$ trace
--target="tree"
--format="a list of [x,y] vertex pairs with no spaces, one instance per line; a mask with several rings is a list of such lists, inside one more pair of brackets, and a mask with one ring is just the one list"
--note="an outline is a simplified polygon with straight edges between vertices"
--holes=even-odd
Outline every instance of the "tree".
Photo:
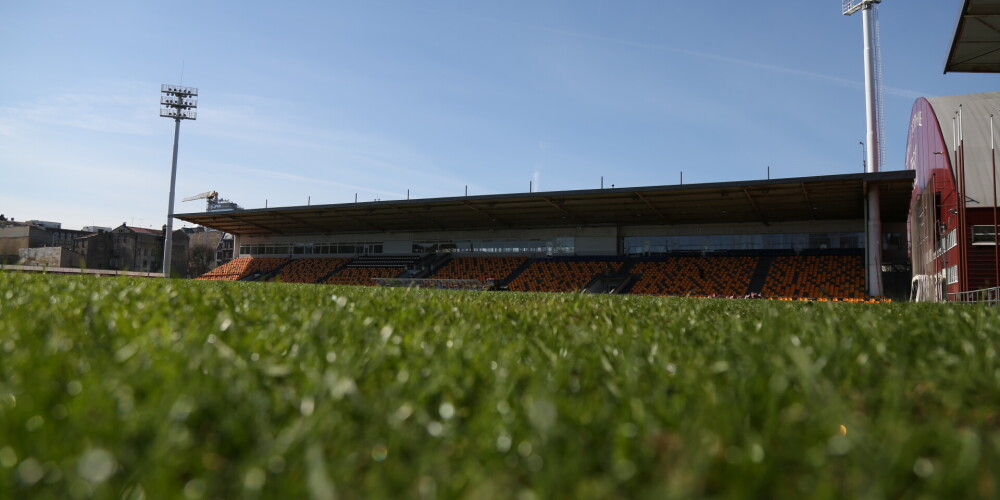
[[215,258],[215,250],[207,245],[197,245],[189,248],[188,255],[188,276],[195,277],[202,275],[214,268]]

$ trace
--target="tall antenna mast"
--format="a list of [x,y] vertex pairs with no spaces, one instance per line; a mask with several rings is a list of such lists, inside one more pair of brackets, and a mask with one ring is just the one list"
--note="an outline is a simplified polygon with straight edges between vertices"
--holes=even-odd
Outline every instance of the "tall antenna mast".
[[[842,0],[842,13],[848,16],[860,11],[863,19],[866,113],[867,150],[866,155],[866,173],[879,172],[883,158],[881,140],[882,124],[882,102],[881,68],[876,7],[882,0]],[[868,294],[875,296],[882,295],[881,266],[882,268],[880,204],[878,186],[869,186],[866,196],[866,281]]]

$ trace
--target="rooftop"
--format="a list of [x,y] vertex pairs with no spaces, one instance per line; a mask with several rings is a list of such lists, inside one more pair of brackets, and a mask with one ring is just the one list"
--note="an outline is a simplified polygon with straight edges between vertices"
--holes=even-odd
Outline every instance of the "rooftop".
[[906,221],[914,177],[914,171],[888,171],[882,172],[735,182],[509,194],[250,209],[225,212],[205,212],[174,215],[178,219],[238,235],[336,234],[405,231],[467,230],[609,225],[627,226],[732,223],[765,223],[792,221],[860,219],[864,217],[866,187],[872,185],[880,186],[882,219],[886,222]]

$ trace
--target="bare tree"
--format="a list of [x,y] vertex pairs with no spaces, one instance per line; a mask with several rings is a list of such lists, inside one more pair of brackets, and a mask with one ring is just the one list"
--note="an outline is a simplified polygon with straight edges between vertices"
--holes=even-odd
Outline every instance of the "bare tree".
[[214,267],[215,257],[215,250],[207,245],[197,245],[189,248],[188,253],[188,276],[192,277],[196,277],[206,273]]

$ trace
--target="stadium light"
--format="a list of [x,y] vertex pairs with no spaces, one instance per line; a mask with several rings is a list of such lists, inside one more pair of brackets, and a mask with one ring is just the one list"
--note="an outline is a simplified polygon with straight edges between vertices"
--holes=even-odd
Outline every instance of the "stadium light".
[[[877,11],[876,7],[883,0],[842,0],[843,14],[848,16],[858,12],[862,12],[866,107],[866,135],[865,172],[870,173],[880,172],[883,155],[883,138],[882,75]],[[875,296],[882,295],[883,287],[881,273],[882,256],[881,249],[881,223],[879,190],[869,187],[866,196],[866,282],[868,294]]]
[[169,277],[170,273],[172,250],[172,224],[174,205],[177,158],[180,122],[186,119],[195,120],[197,116],[196,110],[197,104],[198,89],[176,85],[161,84],[160,116],[175,119],[175,127],[168,205],[167,223],[165,233],[165,243],[163,261],[163,271],[164,277]]

